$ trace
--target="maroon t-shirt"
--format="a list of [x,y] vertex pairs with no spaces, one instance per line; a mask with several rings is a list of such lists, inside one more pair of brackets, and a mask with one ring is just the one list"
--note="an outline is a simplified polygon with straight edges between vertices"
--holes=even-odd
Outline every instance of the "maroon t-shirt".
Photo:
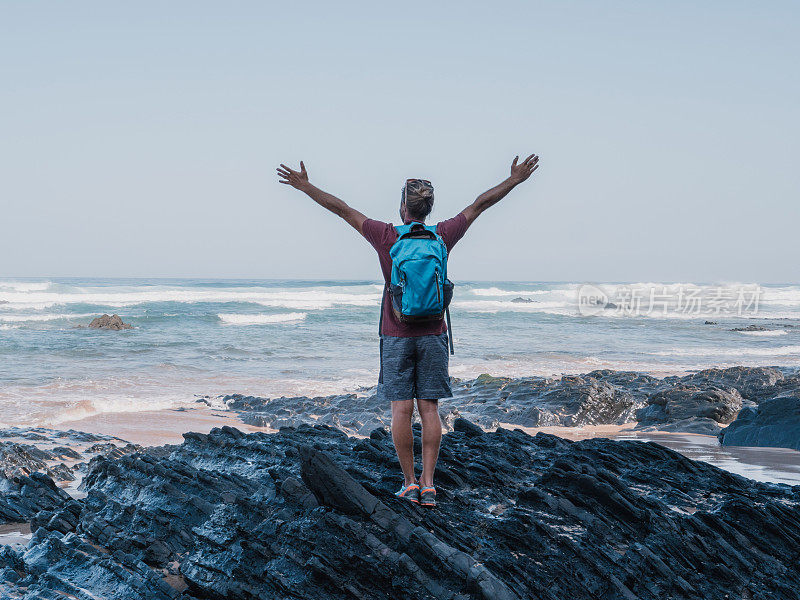
[[[391,281],[392,260],[389,253],[398,236],[393,224],[367,219],[363,222],[362,231],[363,235],[377,252],[382,272],[386,283]],[[381,333],[388,336],[403,337],[411,337],[442,334],[447,330],[444,320],[418,324],[403,323],[397,319],[392,308],[391,302],[384,288],[382,303],[383,320]],[[468,226],[467,220],[462,212],[452,218],[436,224],[436,231],[442,238],[449,254],[452,248],[463,236]]]

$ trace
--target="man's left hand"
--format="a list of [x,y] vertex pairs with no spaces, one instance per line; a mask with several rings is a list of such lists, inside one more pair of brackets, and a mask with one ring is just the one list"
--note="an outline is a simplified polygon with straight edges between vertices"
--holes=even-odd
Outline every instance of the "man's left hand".
[[512,162],[511,169],[510,179],[516,184],[520,183],[528,179],[531,175],[538,167],[539,156],[532,154],[521,163],[518,163],[519,156],[515,157],[514,161]]

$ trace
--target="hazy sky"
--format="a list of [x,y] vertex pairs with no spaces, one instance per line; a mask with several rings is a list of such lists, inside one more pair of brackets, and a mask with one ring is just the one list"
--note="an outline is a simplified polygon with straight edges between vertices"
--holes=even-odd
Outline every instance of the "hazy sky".
[[376,219],[396,220],[400,189],[406,177],[431,178],[436,188],[435,220],[451,216],[505,176],[514,154],[539,153],[542,165],[534,177],[478,220],[453,253],[450,269],[452,279],[797,282],[800,278],[800,35],[800,5],[796,2],[455,2],[451,3],[257,2],[103,2],[0,2],[0,276],[164,276],[377,279],[380,273],[372,248],[353,230],[300,193],[278,183],[273,169],[280,162],[306,162],[312,181]]

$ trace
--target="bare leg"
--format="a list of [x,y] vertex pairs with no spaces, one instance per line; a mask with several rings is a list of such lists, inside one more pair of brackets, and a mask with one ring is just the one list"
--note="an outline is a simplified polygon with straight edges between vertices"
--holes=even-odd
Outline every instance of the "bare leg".
[[442,429],[438,409],[438,400],[417,399],[417,403],[422,425],[422,456],[423,468],[420,480],[420,487],[433,487],[434,473],[438,458],[442,433]]
[[409,485],[416,482],[414,465],[412,419],[414,406],[414,400],[408,400],[392,401],[392,438],[404,477],[404,485]]

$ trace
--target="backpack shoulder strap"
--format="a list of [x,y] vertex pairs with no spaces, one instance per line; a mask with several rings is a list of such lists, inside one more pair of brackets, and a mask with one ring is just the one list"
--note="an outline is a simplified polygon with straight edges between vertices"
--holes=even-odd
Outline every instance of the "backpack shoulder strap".
[[385,284],[381,298],[380,304],[379,315],[379,325],[378,329],[379,339],[382,335],[383,313],[383,305],[385,300],[388,287],[388,284]]
[[449,309],[449,305],[446,309],[446,313],[447,331],[449,346],[451,355],[454,355],[453,336]]

